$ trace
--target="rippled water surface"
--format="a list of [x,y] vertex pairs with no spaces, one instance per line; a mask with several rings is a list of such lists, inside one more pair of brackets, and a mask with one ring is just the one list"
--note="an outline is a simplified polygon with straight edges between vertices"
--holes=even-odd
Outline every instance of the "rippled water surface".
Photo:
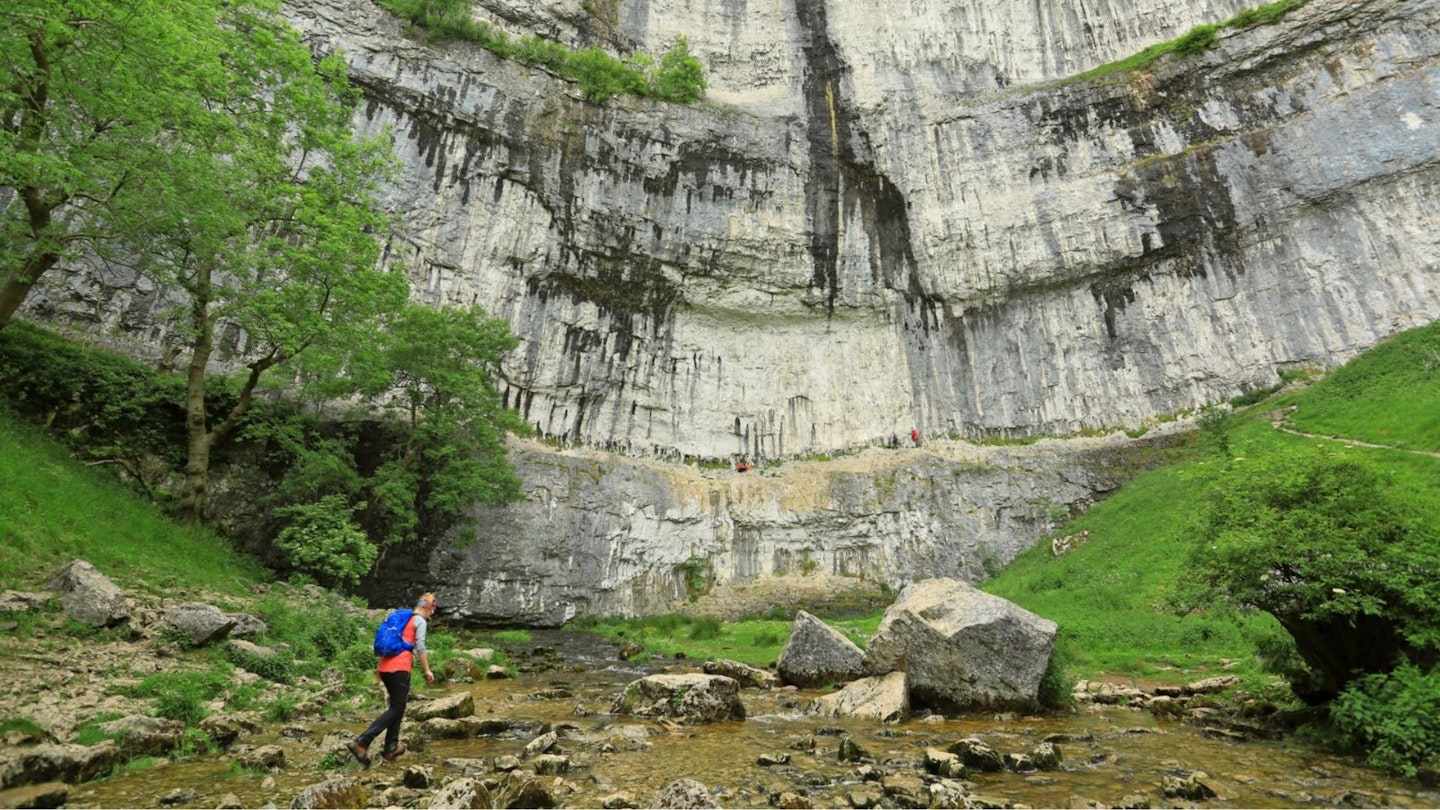
[[[1050,718],[920,720],[898,725],[806,716],[802,708],[818,693],[745,690],[746,721],[683,728],[608,714],[610,701],[625,683],[644,674],[639,668],[594,658],[576,666],[559,636],[551,639],[566,662],[561,667],[508,680],[422,689],[431,698],[465,688],[473,693],[478,716],[517,722],[516,729],[499,736],[427,742],[397,763],[376,762],[367,772],[352,763],[339,770],[322,768],[321,740],[331,731],[358,732],[372,719],[366,714],[308,725],[308,736],[245,738],[248,744],[276,743],[286,750],[287,764],[266,788],[264,775],[238,771],[225,755],[127,773],[72,790],[70,807],[153,807],[175,788],[195,791],[187,806],[215,807],[226,794],[236,794],[246,807],[287,806],[301,789],[340,773],[364,780],[373,797],[398,781],[404,766],[431,765],[440,780],[455,772],[454,758],[485,759],[521,752],[543,722],[566,726],[559,747],[575,762],[559,794],[568,807],[598,807],[605,796],[624,789],[645,807],[665,783],[681,776],[700,780],[728,807],[762,807],[780,790],[803,794],[817,807],[847,807],[850,792],[879,793],[879,785],[860,783],[854,765],[838,761],[839,742],[849,735],[887,772],[920,768],[926,746],[945,747],[964,736],[977,735],[998,752],[1027,752],[1048,735],[1061,735],[1062,769],[1030,774],[976,774],[972,779],[973,793],[1036,807],[1067,807],[1079,797],[1112,806],[1126,795],[1143,794],[1162,807],[1159,786],[1166,775],[1210,774],[1221,795],[1200,807],[1438,807],[1440,793],[1384,775],[1352,759],[1322,752],[1293,741],[1235,741],[1211,738],[1199,727],[1121,708],[1107,708]],[[789,764],[761,766],[758,758],[789,754]]]

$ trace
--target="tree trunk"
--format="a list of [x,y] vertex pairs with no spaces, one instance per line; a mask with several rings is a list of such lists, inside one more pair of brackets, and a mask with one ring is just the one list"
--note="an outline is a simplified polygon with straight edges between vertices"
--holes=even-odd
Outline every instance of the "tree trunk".
[[[41,276],[58,262],[60,257],[59,244],[52,233],[54,210],[65,202],[65,196],[61,194],[48,196],[39,185],[30,184],[19,191],[26,209],[29,229],[34,245],[18,272],[0,287],[0,330],[6,326]],[[40,150],[48,124],[48,98],[51,69],[47,47],[42,30],[37,29],[30,32],[30,50],[36,69],[31,81],[21,81],[15,89],[24,97],[24,108],[18,129],[20,151],[34,154]]]
[[4,329],[30,292],[34,284],[41,276],[59,261],[59,252],[47,252],[28,258],[20,270],[0,287],[0,329]]
[[192,300],[191,319],[194,338],[187,374],[186,406],[187,458],[184,487],[181,500],[186,521],[197,522],[203,520],[212,437],[208,429],[205,396],[206,369],[213,349],[214,326],[208,310],[208,271],[204,271],[200,282],[196,284]]
[[51,232],[53,225],[53,212],[59,203],[47,200],[42,189],[32,184],[21,191],[21,196],[26,207],[29,230],[34,242],[31,252],[14,276],[6,280],[0,291],[0,330],[7,325],[41,276],[55,265],[60,259],[59,243]]

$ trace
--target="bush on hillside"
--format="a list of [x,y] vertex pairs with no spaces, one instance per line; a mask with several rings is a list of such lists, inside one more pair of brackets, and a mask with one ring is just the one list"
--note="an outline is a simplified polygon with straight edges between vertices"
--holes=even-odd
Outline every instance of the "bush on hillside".
[[434,41],[457,40],[473,43],[499,56],[546,69],[579,82],[587,102],[600,103],[616,95],[629,94],[683,104],[693,103],[703,97],[706,87],[703,64],[690,53],[685,37],[678,37],[674,46],[662,55],[658,67],[651,55],[636,53],[625,61],[598,48],[589,48],[576,51],[562,43],[534,35],[513,41],[505,31],[473,18],[470,4],[464,0],[379,0],[380,5],[409,23],[407,34],[418,39]]
[[331,586],[355,585],[371,568],[378,556],[378,549],[354,522],[354,509],[341,494],[323,496],[318,502],[296,504],[279,509],[276,513],[290,518],[291,522],[280,531],[275,541],[276,547],[285,552],[295,570],[314,576],[318,582]]
[[1299,697],[1315,704],[1335,698],[1357,676],[1388,671],[1405,660],[1427,667],[1440,657],[1440,579],[1434,576],[1434,561],[1440,549],[1440,533],[1387,485],[1379,474],[1351,454],[1305,446],[1276,451],[1261,458],[1238,458],[1224,465],[1212,480],[1198,528],[1198,542],[1192,558],[1198,588],[1190,596],[1193,600],[1261,610],[1272,614],[1295,640],[1297,650],[1319,681],[1314,685],[1291,681]]

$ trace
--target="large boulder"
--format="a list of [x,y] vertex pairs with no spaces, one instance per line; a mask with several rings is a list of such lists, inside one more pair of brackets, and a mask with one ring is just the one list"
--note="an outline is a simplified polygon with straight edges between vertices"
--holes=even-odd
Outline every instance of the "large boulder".
[[213,605],[194,602],[185,602],[172,607],[165,615],[165,623],[183,634],[189,647],[200,647],[226,638],[237,625],[237,620],[229,616]]
[[777,672],[785,683],[804,688],[814,688],[833,683],[845,683],[864,676],[865,652],[842,634],[807,612],[800,610],[793,624],[791,633],[784,646],[777,662]]
[[0,790],[26,785],[57,781],[75,784],[93,779],[109,771],[121,762],[121,752],[113,741],[107,740],[92,746],[45,744],[29,748],[15,749],[0,755]]
[[63,568],[43,586],[60,596],[62,610],[66,616],[83,623],[103,627],[112,627],[127,621],[130,616],[130,610],[123,592],[111,581],[86,561],[74,560]]
[[179,746],[182,740],[185,727],[184,723],[173,720],[143,716],[132,715],[99,724],[100,730],[120,742],[130,755],[163,756]]
[[746,719],[745,709],[739,697],[740,684],[733,679],[721,676],[692,673],[688,674],[656,674],[631,682],[614,701],[611,713],[677,719],[689,723],[701,723],[740,720]]
[[865,655],[866,670],[875,675],[901,670],[909,674],[911,702],[946,712],[979,709],[1029,709],[1038,705],[1038,692],[1053,649],[1057,625],[999,597],[987,594],[964,582],[948,579],[933,579],[915,583],[903,589],[870,640]]
[[864,678],[852,682],[839,691],[825,695],[813,701],[807,709],[808,713],[826,716],[853,717],[888,722],[902,722],[910,718],[910,703],[907,687],[907,677],[905,672],[893,672],[884,676]]

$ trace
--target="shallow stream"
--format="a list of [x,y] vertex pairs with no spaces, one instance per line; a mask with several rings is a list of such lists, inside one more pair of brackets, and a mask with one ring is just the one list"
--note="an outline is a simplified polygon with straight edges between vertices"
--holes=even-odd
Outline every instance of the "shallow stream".
[[[1155,806],[1248,807],[1438,807],[1440,792],[1385,775],[1350,758],[1317,750],[1294,741],[1216,739],[1196,725],[1158,719],[1144,712],[1114,707],[1090,709],[1057,717],[957,718],[917,720],[896,725],[804,715],[803,708],[819,693],[745,690],[746,721],[685,727],[607,714],[611,701],[624,684],[660,666],[684,672],[686,662],[618,663],[612,647],[558,634],[537,637],[533,644],[554,662],[546,671],[524,672],[514,679],[418,688],[422,696],[437,697],[463,689],[473,692],[477,716],[509,722],[509,729],[497,735],[425,742],[395,763],[325,768],[323,739],[332,732],[357,733],[372,719],[368,714],[303,724],[241,741],[250,745],[277,744],[286,750],[287,766],[270,776],[238,770],[226,754],[128,772],[73,789],[68,807],[156,807],[175,790],[187,791],[182,806],[214,808],[230,793],[246,807],[287,806],[303,788],[339,774],[362,779],[374,800],[410,766],[430,766],[439,782],[457,773],[458,762],[518,754],[547,724],[564,728],[558,748],[572,758],[572,769],[560,777],[568,786],[556,793],[566,807],[599,807],[606,796],[625,790],[644,808],[668,781],[687,776],[707,785],[723,807],[766,807],[772,796],[785,791],[805,796],[814,807],[848,807],[853,793],[880,795],[879,784],[861,782],[855,764],[838,761],[839,744],[847,735],[868,752],[879,771],[921,771],[925,747],[946,747],[962,737],[977,735],[998,752],[1028,752],[1043,739],[1057,734],[1064,762],[1057,772],[975,774],[972,793],[1034,807],[1068,807],[1089,799],[1111,807],[1127,796],[1145,794]],[[1200,803],[1161,798],[1160,785],[1166,775],[1186,776],[1195,770],[1207,773],[1221,795]],[[789,762],[766,767],[758,763],[763,755]]]

